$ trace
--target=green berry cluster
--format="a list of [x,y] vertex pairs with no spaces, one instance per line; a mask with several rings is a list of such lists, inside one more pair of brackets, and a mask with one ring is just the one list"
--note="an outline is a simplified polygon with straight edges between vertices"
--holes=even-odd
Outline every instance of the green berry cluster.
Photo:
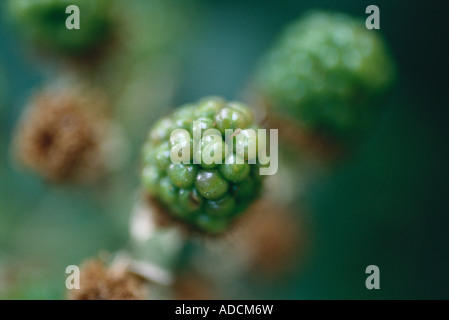
[[363,22],[340,13],[318,12],[310,12],[304,18],[290,24],[275,45],[263,59],[257,74],[256,81],[260,90],[273,107],[272,112],[292,118],[307,130],[323,133],[343,141],[349,141],[366,131],[378,114],[386,94],[394,81],[395,75],[394,67],[383,41],[376,30],[368,30]]
[[[70,55],[76,55],[81,54],[96,48],[110,37],[111,29],[110,7],[112,0],[78,0],[74,1],[56,0],[9,0],[9,9],[13,18],[24,34],[32,41],[41,47],[58,51]],[[68,30],[66,27],[66,20],[69,16],[65,9],[71,4],[77,5],[80,11],[80,29],[74,30]]]
[[[258,141],[258,137],[249,134],[249,130],[257,133],[258,128],[254,123],[252,111],[246,106],[237,102],[227,102],[217,97],[204,98],[196,104],[191,104],[180,107],[169,117],[159,120],[150,131],[143,149],[143,168],[141,174],[143,186],[147,193],[164,205],[170,214],[196,230],[211,234],[218,234],[226,230],[233,220],[248,207],[259,194],[262,184],[262,177],[259,173],[260,165],[250,146],[257,148],[266,147],[266,141]],[[190,153],[182,156],[185,161],[176,164],[171,161],[170,153],[174,145],[189,146]],[[214,154],[221,151],[222,163],[204,161],[204,153]],[[232,129],[235,135],[243,135],[244,139],[233,139],[232,147],[225,135],[225,129]],[[196,141],[195,130],[201,131],[201,139]],[[245,150],[237,153],[236,150]],[[182,131],[174,129],[186,129]]]

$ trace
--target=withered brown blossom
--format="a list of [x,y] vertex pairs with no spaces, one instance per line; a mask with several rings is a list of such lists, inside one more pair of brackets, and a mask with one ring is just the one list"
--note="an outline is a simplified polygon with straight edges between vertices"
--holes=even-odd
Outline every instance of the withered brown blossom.
[[211,300],[219,298],[217,291],[212,282],[203,275],[193,272],[189,272],[180,275],[175,282],[172,287],[173,299],[178,300]]
[[106,101],[105,95],[97,91],[87,92],[75,89],[61,88],[47,88],[33,97],[23,116],[17,131],[15,141],[15,150],[18,158],[24,166],[36,172],[48,180],[58,182],[72,181],[85,182],[93,181],[104,173],[106,168],[106,161],[104,153],[104,145],[108,137],[108,120],[103,111]]
[[301,218],[292,214],[286,207],[282,207],[270,200],[261,200],[256,203],[250,208],[250,212],[242,219],[235,232],[241,236],[240,243],[245,246],[250,259],[251,269],[257,274],[265,276],[276,276],[288,271],[294,266],[297,259],[304,254],[306,239]]
[[73,289],[68,291],[67,296],[68,300],[145,300],[148,296],[148,291],[146,286],[142,279],[130,273],[123,269],[108,268],[102,261],[94,259],[86,261],[80,268],[80,289]]

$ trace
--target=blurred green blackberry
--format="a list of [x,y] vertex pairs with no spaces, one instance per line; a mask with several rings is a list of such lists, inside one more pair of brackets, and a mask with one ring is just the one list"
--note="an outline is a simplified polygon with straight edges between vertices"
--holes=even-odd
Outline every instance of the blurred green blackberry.
[[394,82],[395,74],[394,66],[382,39],[376,30],[367,30],[363,21],[357,20],[343,14],[314,11],[288,26],[278,41],[263,59],[256,77],[257,86],[271,108],[271,112],[289,120],[293,117],[296,123],[307,131],[323,134],[345,144],[359,138],[373,123],[382,107],[386,95]]
[[[226,230],[234,219],[248,207],[259,194],[262,184],[262,177],[259,173],[260,165],[257,158],[247,151],[251,144],[257,148],[266,148],[266,142],[257,140],[257,128],[254,123],[252,111],[244,105],[236,102],[227,103],[220,98],[213,97],[204,99],[195,104],[191,104],[180,107],[169,117],[159,120],[150,131],[143,149],[143,168],[141,174],[143,187],[150,197],[157,200],[172,217],[187,224],[191,229],[210,234],[219,234]],[[170,156],[171,148],[175,145],[190,146],[190,153],[183,157],[183,162],[179,164],[172,163]],[[205,164],[204,154],[212,155],[222,151],[222,164]],[[225,140],[225,129],[234,130],[233,149],[230,145],[231,139]],[[201,130],[201,139],[194,142],[194,130]],[[235,161],[243,154],[237,150],[244,150],[245,155],[242,163]],[[253,128],[256,134],[256,138],[247,133]],[[186,129],[178,134],[171,134],[176,129]],[[243,135],[244,139],[234,138],[239,135]],[[216,129],[215,133],[205,130]]]
[[[41,48],[54,50],[70,56],[75,56],[96,50],[108,40],[110,41],[112,25],[112,20],[110,16],[110,7],[113,2],[112,0],[76,0],[72,1],[60,0],[9,0],[9,11],[13,19],[22,32],[33,42]],[[66,7],[73,4],[78,6],[80,10],[80,29],[70,30],[66,29],[66,20],[70,14],[66,13]]]

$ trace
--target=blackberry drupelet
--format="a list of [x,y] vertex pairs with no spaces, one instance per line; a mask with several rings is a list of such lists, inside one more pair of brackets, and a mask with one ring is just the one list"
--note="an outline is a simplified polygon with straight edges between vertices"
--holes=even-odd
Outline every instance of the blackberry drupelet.
[[[266,147],[266,141],[257,141],[257,128],[254,123],[252,111],[245,105],[238,103],[228,103],[219,97],[204,98],[196,104],[191,104],[180,107],[169,117],[159,120],[150,131],[143,149],[143,168],[141,172],[142,184],[147,194],[163,206],[171,217],[188,225],[190,229],[208,234],[219,234],[225,231],[230,225],[254,200],[259,195],[262,185],[262,177],[259,172],[260,164],[257,159],[248,158],[248,145],[258,148]],[[190,147],[190,154],[184,155],[181,163],[171,163],[170,150],[175,144]],[[222,153],[221,163],[204,163],[204,154],[216,154],[217,151]],[[230,141],[235,147],[238,134],[246,138],[239,142],[244,145],[239,150],[246,151],[244,157],[230,146]],[[254,128],[256,137],[249,140],[243,131]],[[233,135],[231,139],[226,140],[225,129],[233,129]],[[197,129],[201,131],[201,141],[193,141],[198,138],[193,134]],[[184,129],[188,131],[179,131],[172,134],[174,129]],[[207,132],[208,129],[218,129],[213,133]]]
[[270,108],[271,113],[286,121],[293,122],[305,131],[327,136],[342,144],[350,143],[362,136],[374,122],[395,79],[395,69],[383,40],[376,30],[367,30],[363,22],[340,13],[313,12],[288,26],[276,44],[263,59],[256,77],[256,85]]

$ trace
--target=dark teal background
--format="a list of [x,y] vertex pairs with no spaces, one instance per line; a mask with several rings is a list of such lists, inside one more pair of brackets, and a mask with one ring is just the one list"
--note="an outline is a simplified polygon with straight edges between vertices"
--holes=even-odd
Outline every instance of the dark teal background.
[[[313,181],[306,193],[314,229],[314,245],[304,269],[285,283],[259,291],[256,298],[319,299],[449,299],[449,153],[448,44],[447,2],[443,1],[272,1],[200,1],[201,13],[192,42],[186,49],[176,100],[177,104],[194,101],[204,95],[219,94],[231,99],[239,97],[255,68],[259,59],[285,24],[312,8],[337,10],[364,18],[366,5],[378,4],[381,14],[381,30],[397,63],[399,76],[397,87],[376,130],[349,159],[337,166],[331,174]],[[2,168],[0,174],[0,261],[12,261],[25,269],[36,263],[40,271],[28,281],[32,284],[25,296],[59,297],[65,266],[75,264],[103,249],[117,250],[127,242],[127,220],[134,194],[110,210],[97,201],[102,194],[68,187],[60,189],[14,169],[8,151],[13,128],[31,91],[44,78],[10,26],[3,22],[0,26],[0,67],[6,75],[6,97],[2,112],[0,144]],[[370,291],[365,288],[365,267],[371,264],[379,265],[381,276],[381,290]],[[126,191],[138,186],[138,175],[131,171]]]

